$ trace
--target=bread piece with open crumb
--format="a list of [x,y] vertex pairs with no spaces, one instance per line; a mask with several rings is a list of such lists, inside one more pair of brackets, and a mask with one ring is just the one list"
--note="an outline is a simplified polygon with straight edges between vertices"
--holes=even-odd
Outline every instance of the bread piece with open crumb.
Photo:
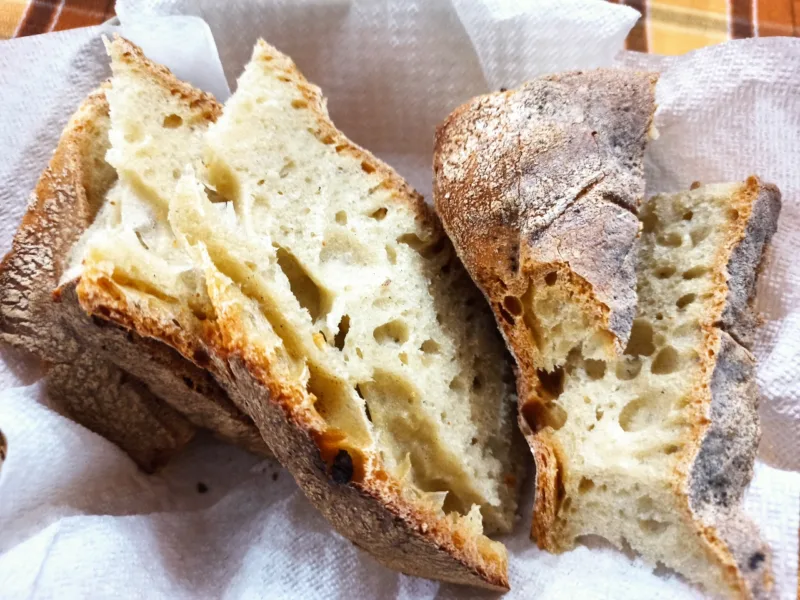
[[[508,531],[513,524],[521,465],[514,390],[503,344],[477,290],[460,265],[434,214],[394,171],[354,144],[331,125],[320,90],[307,82],[288,58],[260,40],[222,115],[201,138],[202,160],[186,159],[180,172],[172,154],[153,159],[192,123],[186,119],[138,118],[119,123],[120,131],[142,127],[136,136],[112,134],[112,158],[135,185],[109,199],[72,258],[77,280],[65,287],[64,298],[74,298],[87,313],[167,343],[197,365],[210,370],[241,409],[252,417],[278,459],[289,469],[311,501],[341,533],[387,566],[415,575],[497,589],[508,588],[506,550],[481,531]],[[144,212],[146,220],[127,217]]]

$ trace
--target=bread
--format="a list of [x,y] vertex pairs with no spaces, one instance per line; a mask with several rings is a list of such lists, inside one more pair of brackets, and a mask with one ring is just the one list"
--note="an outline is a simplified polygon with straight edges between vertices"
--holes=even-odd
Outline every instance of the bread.
[[194,428],[183,416],[158,400],[145,386],[82,344],[62,321],[52,295],[62,273],[68,251],[88,225],[116,175],[102,158],[107,148],[108,108],[103,88],[90,95],[67,124],[51,162],[38,183],[27,212],[14,239],[12,247],[0,266],[0,340],[34,354],[50,365],[46,383],[48,395],[55,408],[120,446],[145,470],[153,471],[193,437]]
[[644,193],[642,160],[645,144],[652,131],[656,75],[626,71],[600,70],[539,77],[516,90],[477,97],[454,111],[437,130],[434,161],[434,196],[437,210],[466,267],[493,305],[500,326],[522,371],[550,370],[563,363],[570,349],[580,345],[588,358],[603,359],[617,356],[626,345],[636,304],[634,263],[634,249],[639,227],[636,212]]
[[[600,535],[620,547],[630,546],[652,562],[666,564],[712,593],[745,597],[766,597],[771,585],[769,552],[752,523],[741,513],[741,495],[751,476],[759,435],[754,364],[749,348],[756,320],[750,308],[759,262],[775,228],[780,205],[778,189],[752,178],[745,183],[713,186],[649,200],[642,209],[643,233],[637,250],[630,230],[604,220],[605,239],[583,220],[594,208],[585,205],[602,184],[612,184],[620,166],[628,171],[621,189],[637,193],[605,195],[611,202],[633,209],[642,190],[641,152],[652,109],[652,90],[642,85],[631,99],[624,85],[605,91],[602,83],[641,75],[600,72],[549,77],[530,83],[517,92],[480,98],[457,110],[438,131],[435,155],[435,201],[443,220],[470,272],[490,300],[518,366],[521,426],[531,446],[537,466],[532,536],[540,547],[557,553],[571,548],[584,535]],[[585,167],[559,173],[559,164],[579,164],[596,159],[565,151],[590,135],[595,142],[577,144],[586,152],[608,150],[608,166],[601,165],[597,186],[584,193]],[[584,287],[572,285],[578,272],[599,296],[611,289],[610,321],[588,311]],[[615,357],[610,345],[603,351],[593,340],[598,331],[614,333],[614,345],[625,343],[624,355]],[[627,304],[633,291],[629,264],[638,280],[638,304]],[[537,217],[554,212],[561,215],[537,230]],[[565,262],[544,264],[538,258],[553,251]],[[533,146],[513,142],[520,135],[528,136]],[[608,264],[621,270],[609,279]],[[634,148],[626,157],[613,153]],[[574,227],[581,237],[564,234]],[[502,258],[511,247],[511,260]]]
[[[573,350],[563,370],[550,374],[549,387],[530,394],[521,408],[536,446],[553,460],[547,472],[538,478],[533,535],[542,547],[557,551],[569,549],[581,535],[598,534],[621,547],[627,543],[653,563],[663,563],[716,595],[767,598],[771,587],[770,552],[741,508],[742,495],[751,478],[759,437],[754,358],[742,341],[752,339],[753,318],[738,318],[750,309],[756,274],[764,249],[776,227],[781,198],[776,188],[751,178],[743,184],[714,185],[671,196],[658,196],[648,201],[642,212],[644,227],[638,261],[639,306],[625,356],[610,362],[586,360]],[[558,406],[559,423],[538,419],[542,403]]]
[[[125,110],[125,95],[114,95],[114,86],[107,85],[90,95],[66,127],[50,165],[37,186],[32,202],[0,271],[0,339],[33,353],[51,365],[48,375],[48,396],[57,409],[120,446],[144,469],[151,472],[166,462],[190,440],[196,427],[208,428],[219,437],[262,455],[270,454],[251,419],[239,411],[209,374],[164,345],[109,325],[106,321],[92,319],[69,302],[54,302],[54,289],[57,301],[75,286],[67,267],[71,254],[108,194],[120,194],[129,181],[118,181],[115,169],[105,161],[111,124],[107,94],[111,94],[116,114]],[[141,52],[120,40],[111,46],[116,52],[115,64],[117,85],[134,87],[137,94],[146,94],[148,82],[153,80],[154,90],[170,92],[169,107],[182,114],[200,114],[204,128],[210,120],[204,112],[216,117],[220,108],[211,98],[155,69],[155,80],[144,75],[150,71],[140,69]],[[202,98],[201,108],[191,103]]]
[[[200,367],[208,369],[242,411],[251,416],[276,457],[288,468],[308,497],[339,532],[387,566],[414,575],[496,589],[508,588],[506,551],[502,545],[485,537],[481,531],[509,531],[513,522],[521,473],[520,440],[515,425],[515,393],[503,345],[478,293],[458,261],[434,214],[394,171],[351,142],[330,123],[320,91],[305,80],[289,58],[260,40],[220,119],[198,140],[202,161],[192,154],[178,173],[172,150],[157,159],[150,154],[175,145],[172,136],[192,124],[185,116],[179,122],[145,106],[112,127],[124,131],[142,127],[132,140],[113,132],[110,158],[135,185],[118,195],[110,194],[100,216],[72,256],[76,282],[65,286],[63,302],[77,303],[88,314],[166,343]],[[128,219],[145,211],[149,219]]]

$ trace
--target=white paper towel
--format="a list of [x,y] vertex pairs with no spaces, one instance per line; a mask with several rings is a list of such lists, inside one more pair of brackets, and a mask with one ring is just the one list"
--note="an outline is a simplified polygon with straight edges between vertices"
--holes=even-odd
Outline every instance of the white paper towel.
[[[210,440],[198,440],[159,476],[145,476],[113,445],[48,410],[41,401],[36,369],[16,354],[4,353],[0,376],[0,427],[8,437],[8,458],[0,473],[0,598],[140,597],[157,598],[230,597],[420,598],[485,597],[489,595],[390,573],[329,529],[281,468]],[[218,2],[207,0],[117,0],[117,10],[126,26],[137,25],[135,40],[183,76],[221,96],[227,93],[204,25],[196,20],[141,23],[144,18],[168,14],[195,14],[210,22],[231,85],[259,35],[293,56],[307,76],[326,91],[333,119],[347,134],[397,167],[422,193],[429,194],[432,135],[437,122],[468,97],[502,86],[513,86],[542,72],[608,65],[637,16],[631,10],[601,2],[531,2],[524,6],[505,0],[382,1]],[[759,42],[721,47],[727,76],[717,76],[721,66],[700,53],[662,62],[668,67],[658,91],[660,140],[654,144],[647,163],[652,190],[749,174],[750,166],[784,189],[784,213],[778,240],[787,244],[800,232],[797,179],[789,165],[800,163],[798,72],[788,73],[789,83],[775,75],[781,64],[796,65],[800,45],[790,42],[778,49]],[[0,144],[15,151],[1,155],[0,249],[7,248],[29,192],[52,151],[61,128],[80,99],[105,75],[106,65],[97,28],[0,43],[0,86],[5,110],[0,115]],[[780,298],[774,305],[761,301],[770,321],[758,343],[765,440],[746,507],[776,550],[775,564],[781,598],[795,597],[800,479],[796,455],[800,385],[797,381],[800,315],[796,272],[779,260],[765,275],[762,294]],[[510,549],[511,598],[692,598],[699,594],[672,574],[653,574],[642,562],[599,544],[557,556],[538,551],[527,539],[530,497],[516,532],[503,540]],[[752,125],[730,126],[731,114],[752,116]],[[716,133],[711,143],[697,137]],[[727,92],[717,97],[711,84]]]

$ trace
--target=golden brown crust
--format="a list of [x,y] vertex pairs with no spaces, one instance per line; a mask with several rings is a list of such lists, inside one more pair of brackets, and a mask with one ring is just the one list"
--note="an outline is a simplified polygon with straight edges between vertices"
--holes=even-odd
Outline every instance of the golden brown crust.
[[465,266],[491,303],[500,326],[523,372],[541,367],[528,321],[509,312],[503,304],[509,297],[519,301],[531,287],[544,286],[547,273],[558,272],[558,282],[584,303],[593,321],[610,334],[617,352],[622,350],[629,334],[636,303],[633,258],[639,224],[635,214],[644,192],[642,157],[653,119],[655,74],[598,70],[540,77],[517,90],[481,96],[456,109],[437,130],[434,157],[434,197],[437,210]]
[[[188,314],[179,327],[173,321],[174,314],[155,298],[140,302],[136,290],[123,289],[104,272],[86,268],[74,291],[84,312],[135,331],[138,335],[160,340],[200,367],[208,369],[238,406],[253,419],[276,457],[287,467],[310,500],[341,533],[386,566],[413,575],[496,590],[508,590],[507,559],[504,547],[470,530],[465,520],[456,523],[422,502],[404,497],[401,483],[382,470],[379,458],[348,446],[342,432],[331,430],[313,409],[313,400],[306,388],[283,372],[279,363],[247,342],[236,302],[218,302],[216,313],[200,324]],[[411,204],[419,216],[420,222],[430,233],[429,243],[435,243],[442,232],[436,216],[393,170],[347,140],[330,122],[321,93],[304,79],[289,59],[260,41],[261,48],[272,53],[273,66],[303,91],[319,122],[319,139],[359,158],[372,170],[382,172],[395,201]],[[208,293],[225,297],[226,284],[207,274]]]

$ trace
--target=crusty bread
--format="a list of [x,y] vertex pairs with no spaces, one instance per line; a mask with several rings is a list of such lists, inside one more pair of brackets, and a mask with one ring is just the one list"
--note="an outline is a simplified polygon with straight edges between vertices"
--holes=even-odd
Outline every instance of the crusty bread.
[[[717,186],[648,201],[642,213],[644,235],[636,251],[634,228],[597,217],[591,202],[635,208],[642,190],[641,154],[652,111],[652,89],[637,74],[601,72],[544,77],[515,92],[479,98],[457,110],[437,133],[435,199],[443,220],[468,268],[489,299],[518,365],[521,426],[531,446],[537,467],[532,536],[541,547],[555,552],[571,548],[580,536],[597,533],[622,547],[627,543],[651,561],[664,563],[715,593],[766,596],[771,583],[769,552],[739,508],[742,493],[751,476],[758,438],[753,359],[748,350],[755,322],[750,307],[758,264],[775,226],[780,204],[777,190],[752,178],[742,185]],[[586,309],[586,286],[609,308],[609,321]],[[598,331],[613,333],[614,343],[603,350],[593,340]],[[640,82],[608,90],[603,87],[621,78]],[[625,194],[597,188],[617,182]],[[538,257],[556,253],[557,261],[543,264]],[[632,276],[638,270],[638,310]],[[599,174],[581,166],[595,161]],[[587,191],[582,181],[599,181]],[[620,270],[608,277],[611,264]],[[625,344],[623,356],[614,355]]]
[[182,448],[193,436],[194,428],[183,416],[158,400],[146,387],[82,344],[61,318],[51,296],[63,271],[68,251],[89,224],[115,178],[114,172],[102,158],[107,149],[108,107],[103,88],[90,95],[67,124],[50,164],[38,183],[25,216],[14,239],[12,248],[0,266],[0,340],[32,353],[50,365],[46,384],[50,400],[55,408],[120,446],[145,470],[153,470]]
[[202,165],[192,155],[178,174],[172,154],[152,161],[149,153],[176,146],[173,139],[192,123],[183,116],[177,127],[168,128],[163,114],[141,119],[142,109],[119,124],[120,130],[142,127],[133,138],[112,134],[111,160],[121,165],[120,177],[136,182],[121,193],[111,193],[97,220],[72,257],[78,284],[65,289],[88,314],[166,343],[199,366],[208,369],[242,410],[251,416],[278,459],[289,469],[311,501],[341,533],[387,566],[415,575],[497,589],[508,588],[506,549],[482,535],[482,530],[507,531],[512,527],[521,466],[513,384],[503,345],[475,287],[459,263],[434,214],[394,171],[349,141],[330,123],[320,91],[304,79],[289,58],[260,41],[221,117],[202,139]]
[[[150,472],[162,465],[191,439],[195,426],[207,428],[219,437],[262,455],[270,453],[250,418],[237,409],[212,377],[167,346],[90,318],[72,302],[54,302],[54,292],[60,283],[68,282],[55,292],[56,299],[68,298],[75,283],[69,283],[68,262],[72,249],[92,222],[110,190],[116,194],[126,182],[118,182],[116,170],[106,162],[111,124],[107,94],[113,95],[113,87],[107,84],[89,96],[66,127],[50,165],[38,183],[28,211],[0,270],[0,339],[31,352],[51,365],[47,375],[48,397],[57,409],[120,446],[144,469]],[[219,113],[219,106],[210,98],[155,68],[157,91],[167,90],[174,105],[203,119],[206,124]],[[135,86],[137,94],[145,94],[149,70],[140,68],[141,53],[121,40],[116,43],[116,81]]]
[[[624,357],[606,362],[582,358],[579,349],[572,351],[564,368],[548,376],[548,385],[526,397],[522,412],[532,443],[552,461],[538,479],[532,535],[542,547],[556,551],[569,549],[581,535],[598,534],[622,547],[626,542],[650,561],[665,564],[716,595],[767,598],[771,585],[770,554],[756,529],[741,510],[742,495],[751,478],[759,437],[754,359],[742,341],[751,339],[754,320],[749,314],[756,276],[764,249],[775,230],[781,199],[776,188],[751,178],[746,183],[702,187],[686,193],[651,198],[641,210],[644,226],[637,265],[639,306]],[[559,421],[539,419],[544,403],[558,408]]]
[[478,97],[455,110],[438,129],[434,159],[436,208],[468,271],[490,300],[522,371],[549,370],[563,363],[570,348],[580,345],[586,357],[601,359],[618,355],[627,341],[635,308],[634,246],[640,226],[635,214],[644,193],[642,158],[646,140],[651,133],[656,75],[626,71],[598,70],[540,77],[515,90]]

